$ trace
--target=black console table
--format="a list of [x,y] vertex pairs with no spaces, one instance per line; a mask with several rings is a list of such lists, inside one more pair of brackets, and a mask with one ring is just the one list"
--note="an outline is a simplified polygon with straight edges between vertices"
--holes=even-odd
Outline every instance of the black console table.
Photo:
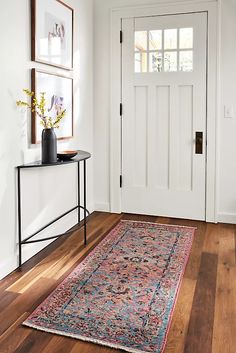
[[[80,214],[80,210],[83,209],[84,213],[84,218],[83,222],[84,228],[84,244],[86,245],[87,241],[86,234],[86,219],[89,212],[86,207],[86,161],[91,157],[90,153],[83,151],[78,151],[77,156],[72,159],[65,161],[58,160],[56,163],[50,164],[44,164],[40,161],[18,166],[17,169],[17,180],[18,202],[18,225],[19,259],[19,268],[22,264],[22,245],[40,242],[49,240],[56,239],[62,236],[71,234],[75,230],[70,230],[62,234],[49,237],[41,239],[33,240],[34,237],[42,231],[73,211],[78,210],[78,225],[81,221]],[[21,170],[23,169],[61,166],[62,165],[70,164],[73,163],[77,163],[78,167],[78,204],[74,207],[56,218],[23,240],[22,239],[22,228],[21,223],[22,218],[21,209]],[[83,162],[83,170],[84,192],[84,204],[82,207],[80,204],[80,163]]]

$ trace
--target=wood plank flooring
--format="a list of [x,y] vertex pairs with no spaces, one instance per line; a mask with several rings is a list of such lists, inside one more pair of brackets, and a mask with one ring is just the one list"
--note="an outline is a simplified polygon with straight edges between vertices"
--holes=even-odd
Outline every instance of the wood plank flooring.
[[192,226],[196,226],[197,230],[190,256],[175,309],[165,351],[164,353],[236,353],[236,229],[235,225],[213,224],[207,224],[203,222],[126,214],[120,215],[96,212],[90,218],[88,225],[88,244],[86,249],[83,244],[83,229],[77,230],[69,237],[62,238],[54,242],[24,265],[21,271],[17,270],[0,282],[0,353],[112,353],[120,351],[65,337],[54,335],[24,327],[21,324],[25,319],[55,288],[68,274],[106,235],[121,219],[129,219]]

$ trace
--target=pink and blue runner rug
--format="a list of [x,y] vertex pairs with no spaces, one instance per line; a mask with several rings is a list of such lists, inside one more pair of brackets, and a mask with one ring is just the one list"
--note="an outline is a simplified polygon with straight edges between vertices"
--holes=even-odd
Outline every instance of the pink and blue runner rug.
[[87,257],[30,316],[23,324],[27,326],[48,332],[75,338],[136,353],[163,353],[173,311],[179,288],[190,252],[195,229],[187,227],[164,225],[153,223],[126,221],[121,221],[108,235]]

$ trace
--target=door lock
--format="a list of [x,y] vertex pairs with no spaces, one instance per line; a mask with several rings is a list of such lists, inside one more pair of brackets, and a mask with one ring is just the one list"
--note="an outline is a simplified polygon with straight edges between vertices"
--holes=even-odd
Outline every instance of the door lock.
[[195,143],[195,154],[203,154],[203,132],[196,132]]

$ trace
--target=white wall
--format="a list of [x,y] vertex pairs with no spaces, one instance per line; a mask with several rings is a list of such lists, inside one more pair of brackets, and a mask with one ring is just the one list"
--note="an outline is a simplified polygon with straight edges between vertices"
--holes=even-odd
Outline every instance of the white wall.
[[[220,104],[218,133],[219,137],[218,147],[219,155],[217,194],[218,202],[216,206],[217,210],[217,217],[219,221],[236,223],[236,140],[235,136],[236,130],[236,91],[235,87],[236,77],[236,47],[235,43],[236,21],[236,0],[222,0],[221,10],[219,7],[221,20],[220,35],[219,41],[221,46],[221,60],[219,64],[219,68],[221,79],[221,97]],[[150,0],[94,0],[95,18],[95,38],[94,89],[95,94],[94,107],[95,114],[94,119],[95,157],[95,206],[97,210],[109,210],[110,195],[109,186],[109,135],[110,103],[110,14],[111,8],[127,6],[155,4],[159,2],[165,3],[168,1]],[[233,105],[235,114],[234,119],[223,119],[224,104],[229,105]]]
[[[30,118],[29,114],[20,113],[16,108],[15,101],[20,98],[22,88],[30,87],[30,67],[42,68],[57,73],[65,71],[30,62],[30,0],[12,0],[7,2],[0,2],[0,40],[1,44],[0,67],[0,100],[1,104],[0,123],[0,279],[17,267],[17,222],[16,217],[17,213],[16,202],[16,166],[27,162],[36,160],[40,158],[40,151],[39,146],[30,146]],[[93,152],[93,0],[67,0],[68,4],[75,9],[75,39],[74,52],[75,56],[73,77],[75,90],[74,105],[75,133],[74,138],[58,145],[58,150],[69,149],[82,149]],[[24,171],[22,175],[23,203],[23,232],[25,237],[31,232],[75,205],[76,201],[76,164],[71,166],[57,167]],[[55,226],[43,233],[47,236],[62,232],[73,226],[76,220],[76,214],[72,214]],[[88,163],[88,206],[93,212],[93,158]],[[37,245],[30,245],[24,246],[24,260],[28,258],[48,243]]]
[[[219,184],[219,221],[225,222],[236,223],[236,43],[235,39],[236,27],[236,0],[221,0],[221,48],[220,52],[221,58],[220,65],[221,63],[220,78],[221,82],[220,89],[221,96],[219,133],[220,143]],[[234,111],[234,119],[228,119],[224,118],[224,106],[232,106]]]

